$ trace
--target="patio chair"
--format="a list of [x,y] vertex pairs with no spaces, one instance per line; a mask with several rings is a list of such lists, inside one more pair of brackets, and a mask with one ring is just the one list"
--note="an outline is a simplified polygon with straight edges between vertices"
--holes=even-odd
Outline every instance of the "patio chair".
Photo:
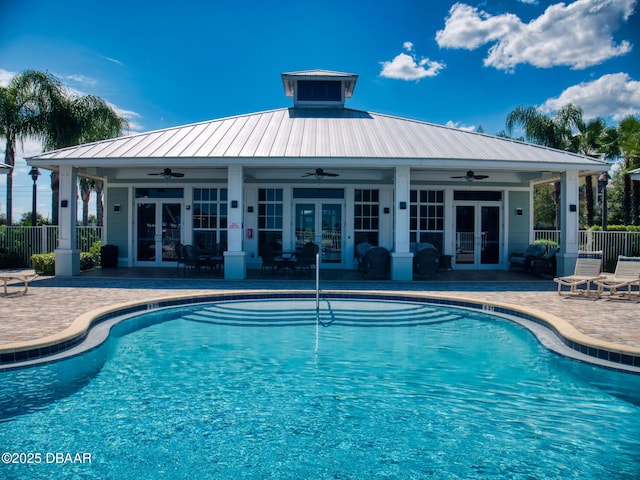
[[275,252],[269,248],[265,248],[261,256],[262,262],[261,273],[262,275],[271,274],[277,270],[279,266],[277,261]]
[[385,247],[375,247],[368,250],[365,256],[364,263],[364,275],[368,278],[387,278],[389,270],[390,260],[390,253]]
[[522,268],[526,270],[530,270],[532,265],[533,260],[542,258],[546,252],[547,246],[543,243],[534,243],[529,245],[525,251],[521,253],[511,253],[509,256],[510,268]]
[[[589,296],[592,292],[591,285],[597,279],[602,278],[603,274],[601,269],[602,265],[603,251],[579,251],[573,275],[553,278],[558,285],[558,295],[562,295],[562,286],[570,287],[566,295],[585,295]],[[582,285],[586,286],[583,290],[577,288]]]
[[184,255],[183,262],[185,270],[185,276],[189,270],[194,270],[199,274],[201,267],[205,265],[205,261],[196,248],[192,245],[184,245],[182,250]]
[[358,272],[364,272],[365,267],[364,260],[366,253],[375,246],[367,242],[363,242],[356,245],[356,256],[358,264]]
[[289,262],[290,264],[297,272],[298,270],[307,272],[310,276],[311,268],[315,266],[316,255],[319,251],[319,247],[315,243],[307,242],[300,251],[295,254],[295,258]]
[[556,255],[559,250],[559,247],[553,247],[544,255],[540,258],[534,259],[531,262],[531,270],[533,273],[544,274],[556,274]]
[[[593,282],[599,287],[597,291],[599,298],[603,294],[605,289],[609,291],[609,299],[614,297],[631,300],[633,295],[636,295],[640,300],[640,257],[631,257],[619,255],[615,271],[613,275],[607,275]],[[633,286],[637,286],[638,290],[634,293]],[[626,290],[626,292],[620,292],[620,290]]]
[[414,272],[417,277],[422,278],[429,278],[434,276],[439,267],[439,261],[440,255],[437,249],[433,247],[429,247],[419,250],[414,257]]

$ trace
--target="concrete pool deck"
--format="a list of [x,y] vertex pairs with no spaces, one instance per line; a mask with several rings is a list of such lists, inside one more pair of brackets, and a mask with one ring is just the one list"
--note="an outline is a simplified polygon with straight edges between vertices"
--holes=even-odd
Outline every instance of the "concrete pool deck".
[[[16,293],[0,298],[0,350],[6,345],[33,341],[62,332],[79,316],[100,308],[122,303],[148,301],[177,296],[263,290],[314,290],[314,281],[306,278],[272,277],[264,278],[254,274],[248,280],[227,281],[215,276],[176,276],[167,269],[99,269],[74,277],[40,277],[31,281],[27,295],[21,295],[18,284],[9,288]],[[579,332],[591,338],[624,346],[640,353],[640,304],[630,301],[558,297],[556,285],[551,278],[532,277],[516,272],[443,272],[436,281],[395,282],[380,280],[364,280],[354,277],[347,279],[331,278],[321,281],[322,290],[353,290],[398,293],[406,292],[469,298],[482,302],[502,303],[532,309],[555,316],[571,325]]]

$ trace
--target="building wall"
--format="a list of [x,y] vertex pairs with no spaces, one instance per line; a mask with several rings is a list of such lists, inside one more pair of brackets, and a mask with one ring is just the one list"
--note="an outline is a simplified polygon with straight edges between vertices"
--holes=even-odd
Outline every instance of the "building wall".
[[[126,258],[129,256],[128,245],[128,220],[130,213],[130,202],[128,196],[129,189],[121,187],[108,188],[107,192],[105,205],[107,224],[107,232],[106,243],[117,246],[119,259]],[[119,212],[116,212],[116,205],[119,205]]]
[[[507,254],[515,252],[523,252],[530,243],[530,228],[532,221],[532,216],[533,212],[530,211],[530,207],[529,192],[523,191],[508,191],[509,198],[508,201],[508,223],[509,227],[507,244],[509,250]],[[518,209],[522,209],[522,215],[518,215]]]

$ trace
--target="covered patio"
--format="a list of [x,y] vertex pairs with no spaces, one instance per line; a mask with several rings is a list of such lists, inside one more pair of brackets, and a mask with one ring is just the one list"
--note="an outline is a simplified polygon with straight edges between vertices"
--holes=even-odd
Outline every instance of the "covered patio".
[[510,253],[524,250],[533,240],[533,188],[540,183],[560,183],[560,251],[557,256],[558,275],[572,272],[578,249],[578,212],[580,178],[607,170],[609,165],[592,158],[503,138],[418,121],[345,108],[345,102],[353,95],[358,75],[339,72],[316,70],[281,74],[285,96],[293,98],[293,107],[230,117],[48,152],[28,159],[28,165],[60,172],[60,239],[56,255],[56,275],[79,275],[79,253],[75,247],[77,179],[80,175],[105,182],[105,242],[117,247],[119,267],[170,267],[175,265],[177,244],[193,245],[209,251],[222,251],[224,279],[246,279],[270,248],[291,253],[311,241],[321,248],[323,269],[357,270],[357,246],[366,243],[386,249],[390,255],[389,277],[396,282],[413,279],[415,254],[426,245],[451,258],[453,270],[508,270]]

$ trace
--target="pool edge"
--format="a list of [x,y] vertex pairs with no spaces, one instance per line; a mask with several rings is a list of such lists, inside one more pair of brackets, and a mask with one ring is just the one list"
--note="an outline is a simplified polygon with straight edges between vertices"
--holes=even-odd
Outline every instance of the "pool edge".
[[[566,321],[554,315],[531,308],[502,302],[486,301],[467,297],[428,293],[386,290],[382,291],[356,290],[323,290],[321,295],[339,298],[371,298],[418,301],[456,307],[471,308],[504,316],[512,316],[533,322],[546,328],[570,349],[592,359],[594,364],[610,368],[617,368],[634,373],[640,373],[640,348],[598,339],[582,333]],[[204,291],[196,294],[178,295],[170,295],[149,301],[135,301],[116,304],[86,312],[75,318],[67,328],[56,334],[28,341],[0,345],[0,370],[11,368],[20,368],[20,363],[36,361],[47,361],[47,357],[63,352],[83,343],[91,329],[96,325],[108,319],[125,315],[129,313],[141,313],[169,307],[221,300],[227,301],[248,299],[297,297],[298,298],[310,298],[316,294],[313,290],[244,290],[234,292]]]

